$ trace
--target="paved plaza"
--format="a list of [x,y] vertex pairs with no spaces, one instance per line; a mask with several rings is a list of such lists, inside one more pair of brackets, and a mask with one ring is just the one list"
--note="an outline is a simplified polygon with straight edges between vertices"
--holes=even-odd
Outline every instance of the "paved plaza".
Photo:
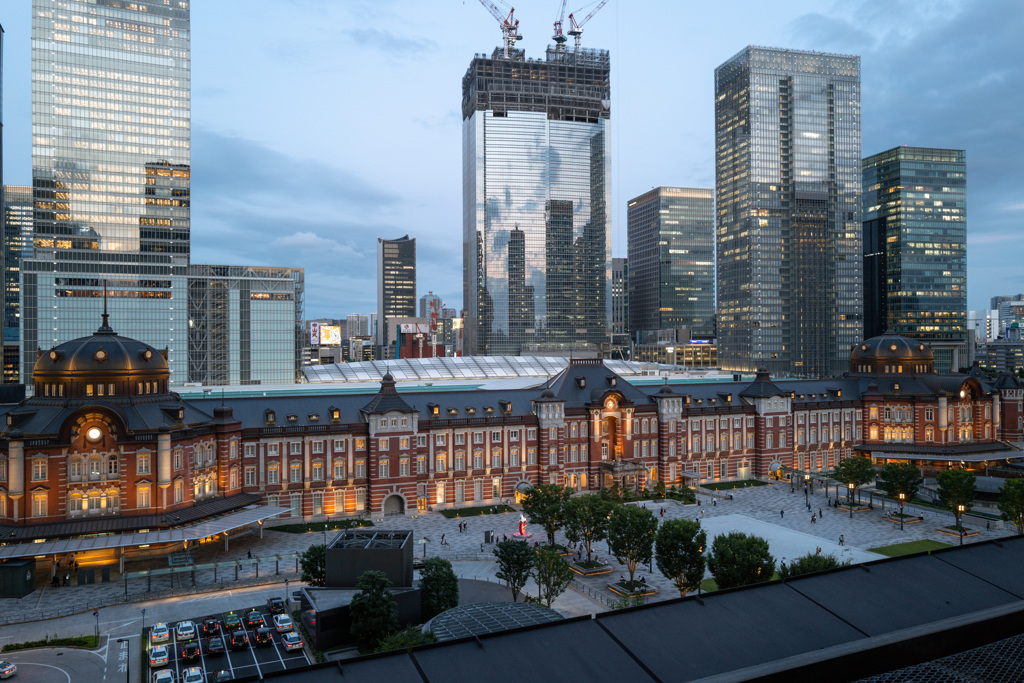
[[[907,506],[907,513],[924,513],[925,521],[906,525],[904,530],[884,518],[884,506],[876,503],[874,510],[855,512],[851,520],[848,511],[828,508],[826,496],[818,486],[809,498],[813,511],[822,515],[813,523],[801,489],[792,492],[788,482],[735,490],[732,499],[719,499],[716,505],[702,495],[700,505],[646,503],[659,519],[700,518],[711,542],[713,535],[736,529],[768,538],[775,560],[792,559],[821,547],[822,551],[859,562],[877,558],[868,549],[895,543],[925,539],[956,543],[957,537],[939,533],[936,529],[953,523],[951,513]],[[123,622],[147,605],[209,600],[215,596],[199,593],[151,604],[133,597],[125,604],[123,581],[115,572],[110,583],[53,588],[46,583],[23,599],[0,599],[0,611],[8,620],[37,623],[0,627],[0,643],[24,639],[35,633],[70,635],[92,632],[95,623],[90,610],[102,606],[100,621],[104,621],[114,605]],[[375,526],[386,529],[413,529],[415,540],[429,539],[415,546],[415,554],[449,558],[460,578],[497,582],[491,545],[482,544],[485,530],[510,537],[517,530],[519,512],[450,520],[437,513],[373,518]],[[292,534],[267,529],[262,540],[255,535],[233,540],[228,552],[217,542],[196,547],[193,551],[196,563],[245,559],[250,551],[259,557],[300,552],[312,544],[324,542],[323,532]],[[595,547],[599,559],[611,561],[612,574],[582,579],[582,583],[603,597],[596,600],[572,588],[555,602],[554,607],[568,616],[604,611],[614,598],[606,585],[627,571],[609,556],[604,542]],[[198,591],[223,586],[225,590],[282,593],[284,577],[297,582],[293,564],[283,563],[277,576],[273,564],[263,563],[258,581],[271,584],[246,589],[247,584],[257,581],[252,568],[244,568],[238,582],[222,572],[215,586],[209,569],[197,576]],[[678,595],[669,581],[644,566],[638,573],[660,591],[653,599],[666,599]],[[1013,534],[1012,526],[1002,530],[981,528],[969,542]],[[545,542],[543,530],[536,525],[528,525],[532,541]],[[467,521],[468,531],[459,533],[459,521]],[[840,534],[845,537],[845,548],[838,545]],[[537,594],[532,581],[525,590]],[[57,619],[46,619],[57,614],[70,615]],[[564,533],[556,540],[565,543]]]

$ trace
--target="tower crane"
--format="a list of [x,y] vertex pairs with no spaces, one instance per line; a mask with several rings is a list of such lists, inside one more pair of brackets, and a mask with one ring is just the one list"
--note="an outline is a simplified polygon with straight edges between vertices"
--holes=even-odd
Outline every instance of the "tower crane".
[[564,50],[564,44],[567,39],[563,33],[562,28],[565,15],[567,0],[561,0],[561,9],[558,20],[554,24],[554,30],[553,39],[556,43],[556,50],[560,51]]
[[501,0],[497,0],[510,9],[506,18],[504,14],[495,4],[486,0],[480,0],[481,4],[492,14],[499,23],[503,34],[504,53],[505,59],[509,58],[510,50],[514,48],[515,41],[522,39],[522,35],[518,33],[519,20],[514,19],[514,8]]
[[[608,0],[601,0],[599,4],[579,23],[575,20],[574,13],[569,13],[570,27],[568,34],[573,36],[575,40],[575,49],[577,53],[580,49],[581,35],[583,30],[583,26],[602,8],[607,4]],[[575,12],[577,13],[582,11],[587,7],[585,6]]]

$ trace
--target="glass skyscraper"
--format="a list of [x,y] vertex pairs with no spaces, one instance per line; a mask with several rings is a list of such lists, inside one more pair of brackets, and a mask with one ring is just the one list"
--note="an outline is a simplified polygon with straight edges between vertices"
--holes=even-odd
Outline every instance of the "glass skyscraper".
[[394,341],[389,332],[387,320],[394,318],[409,318],[416,317],[416,239],[406,236],[396,239],[377,238],[377,316],[379,327],[377,331],[377,344],[386,346]]
[[934,350],[936,370],[940,372],[956,371],[967,364],[966,195],[966,163],[964,150],[903,146],[863,159],[864,302],[866,335],[873,336],[890,329],[898,334],[928,341]]
[[715,295],[715,255],[714,194],[713,189],[668,187],[658,187],[628,201],[627,209],[629,274],[629,332],[648,331],[686,327],[694,337],[714,337]]
[[848,366],[849,348],[862,338],[862,294],[860,59],[856,56],[748,46],[715,71],[716,162],[719,362],[722,369],[752,371],[762,366],[775,373],[814,377],[836,375]]
[[171,382],[186,382],[187,302],[186,270],[189,260],[190,205],[190,58],[189,3],[185,0],[136,0],[116,3],[99,0],[32,0],[32,157],[34,216],[32,237],[23,254],[21,339],[22,377],[30,375],[38,347],[45,348],[91,333],[98,327],[105,289],[113,327],[122,334],[170,351]]
[[588,49],[576,51],[548,48],[545,60],[527,60],[522,50],[511,50],[507,59],[499,48],[489,57],[476,55],[463,79],[464,305],[467,310],[465,341],[467,353],[484,355],[515,354],[531,350],[558,353],[592,348],[609,339],[611,254],[610,91],[610,60],[608,51]]
[[3,383],[20,383],[20,369],[19,352],[20,302],[20,279],[23,248],[31,238],[33,206],[32,190],[30,186],[4,185],[3,190],[3,372]]

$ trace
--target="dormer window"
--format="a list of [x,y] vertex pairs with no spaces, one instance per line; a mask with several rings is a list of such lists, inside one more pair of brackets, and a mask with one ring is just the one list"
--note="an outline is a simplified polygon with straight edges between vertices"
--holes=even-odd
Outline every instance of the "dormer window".
[[579,376],[575,378],[575,380],[578,387],[578,388],[582,389],[586,387],[586,378],[581,376]]
[[428,403],[428,407],[433,418],[439,416],[440,408],[438,404]]
[[456,408],[448,408],[447,411],[448,415],[457,415],[458,413],[458,409]]
[[487,414],[493,414],[494,410],[492,406],[486,406],[483,411]]
[[332,421],[340,421],[340,411],[338,408],[331,406],[329,409],[330,416]]
[[267,410],[265,413],[265,420],[267,424],[274,424],[276,420],[275,412],[271,410]]
[[295,414],[288,414],[287,417],[287,421],[290,422],[297,422],[298,418],[299,417]]
[[467,407],[465,410],[468,415],[476,414],[476,408],[474,407]]
[[613,388],[617,387],[617,377],[615,376],[609,376],[607,377],[608,385]]
[[308,415],[308,421],[313,422],[318,422],[320,417],[319,414],[312,413]]

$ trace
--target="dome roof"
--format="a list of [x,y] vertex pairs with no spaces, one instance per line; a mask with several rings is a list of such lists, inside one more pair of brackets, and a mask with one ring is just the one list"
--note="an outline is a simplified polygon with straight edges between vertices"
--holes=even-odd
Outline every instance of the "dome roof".
[[887,372],[912,373],[933,371],[934,355],[930,345],[922,341],[901,336],[891,332],[887,332],[882,335],[867,339],[857,344],[852,348],[850,358],[852,372]]
[[131,375],[143,375],[163,377],[170,376],[165,352],[161,352],[140,341],[117,335],[108,325],[105,313],[103,324],[92,336],[79,338],[40,352],[34,367],[33,374],[36,379],[58,375],[100,374],[106,376]]

